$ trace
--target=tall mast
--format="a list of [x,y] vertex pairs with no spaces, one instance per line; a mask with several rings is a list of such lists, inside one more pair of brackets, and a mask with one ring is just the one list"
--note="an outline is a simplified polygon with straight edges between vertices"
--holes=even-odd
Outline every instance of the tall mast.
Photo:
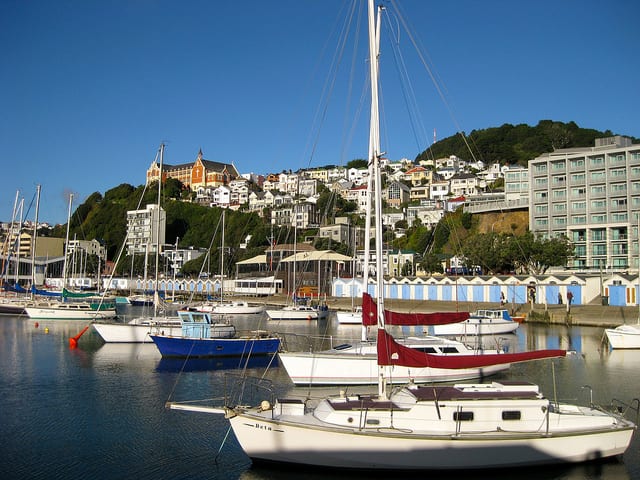
[[35,210],[34,226],[33,233],[31,249],[31,284],[32,288],[35,287],[36,282],[35,273],[35,260],[37,240],[37,233],[39,217],[39,206],[40,200],[41,186],[37,185],[36,205]]
[[221,280],[220,291],[220,302],[222,305],[224,293],[224,267],[225,245],[225,209],[223,209],[222,214],[222,238],[221,242],[222,246],[220,260],[220,276]]
[[163,167],[164,143],[161,143],[160,148],[160,163],[158,187],[157,213],[156,218],[157,221],[156,226],[156,248],[155,267],[154,298],[153,302],[154,306],[154,318],[158,313],[158,275],[159,267],[160,245],[160,230],[161,210],[160,212],[161,204],[161,195],[162,175]]
[[69,199],[68,212],[66,233],[64,249],[63,274],[63,280],[62,284],[63,294],[64,299],[64,289],[66,288],[67,272],[67,260],[69,237],[72,206],[74,194],[70,192]]
[[[369,162],[372,175],[374,206],[376,257],[376,293],[378,324],[378,331],[384,330],[384,277],[382,251],[382,212],[380,159],[381,155],[380,146],[379,117],[378,91],[379,73],[378,69],[380,34],[380,20],[382,7],[378,7],[377,17],[375,13],[374,6],[374,0],[368,1],[369,51],[371,93],[370,143]],[[379,366],[379,374],[378,389],[381,396],[385,394],[384,368]]]

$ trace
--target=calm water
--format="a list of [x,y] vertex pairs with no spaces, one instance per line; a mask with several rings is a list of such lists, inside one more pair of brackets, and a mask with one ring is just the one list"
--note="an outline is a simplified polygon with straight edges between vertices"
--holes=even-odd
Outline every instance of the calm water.
[[[219,416],[165,410],[165,401],[209,398],[222,396],[226,372],[233,371],[238,365],[236,360],[184,362],[179,360],[162,360],[154,345],[106,345],[91,328],[81,337],[77,350],[69,349],[68,339],[85,327],[83,322],[52,321],[39,323],[19,317],[0,317],[0,476],[10,479],[88,478],[93,479],[241,479],[245,480],[310,478],[314,479],[371,478],[372,474],[356,475],[346,472],[320,472],[252,466],[229,431],[227,422]],[[564,359],[515,365],[500,378],[529,380],[538,383],[549,398],[555,395],[560,399],[588,402],[589,396],[583,385],[592,385],[594,402],[606,404],[613,397],[626,401],[640,397],[640,351],[609,351],[601,347],[602,329],[522,325],[517,335],[503,337],[502,341],[511,351],[557,346],[578,352]],[[622,459],[600,464],[516,472],[518,477],[526,479],[640,479],[640,439],[638,434]],[[359,327],[337,325],[334,319],[323,322],[268,323],[272,330],[301,333],[359,337]],[[283,392],[291,388],[286,372],[276,366],[266,374]],[[513,479],[514,471],[485,474],[464,475],[469,478]],[[268,326],[266,320],[242,318],[237,323],[240,328]],[[264,374],[264,365],[250,365],[250,372],[257,375]]]

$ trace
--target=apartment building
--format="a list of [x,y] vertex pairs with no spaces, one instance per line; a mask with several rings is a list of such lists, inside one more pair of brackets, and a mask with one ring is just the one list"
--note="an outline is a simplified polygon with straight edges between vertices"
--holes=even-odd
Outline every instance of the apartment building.
[[166,211],[162,208],[154,204],[150,204],[143,210],[135,210],[127,212],[127,228],[128,230],[126,243],[127,247],[127,251],[129,255],[156,252],[156,245],[162,246],[165,242],[166,218]]
[[628,137],[615,136],[596,140],[594,147],[555,150],[531,160],[529,164],[529,196],[530,200],[529,225],[532,232],[550,238],[565,235],[575,245],[574,255],[568,266],[580,270],[594,269],[639,270],[638,226],[640,214],[640,145],[631,143]]

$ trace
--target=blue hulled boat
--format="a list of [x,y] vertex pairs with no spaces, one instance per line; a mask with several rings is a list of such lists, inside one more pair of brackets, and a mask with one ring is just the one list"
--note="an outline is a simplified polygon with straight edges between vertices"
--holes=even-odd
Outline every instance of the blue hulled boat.
[[191,310],[182,310],[177,313],[182,323],[182,336],[175,336],[156,334],[149,335],[163,357],[180,357],[187,358],[249,356],[274,354],[279,350],[280,338],[262,330],[251,331],[246,334],[237,334],[234,327],[228,324],[214,323],[208,313],[199,312]]

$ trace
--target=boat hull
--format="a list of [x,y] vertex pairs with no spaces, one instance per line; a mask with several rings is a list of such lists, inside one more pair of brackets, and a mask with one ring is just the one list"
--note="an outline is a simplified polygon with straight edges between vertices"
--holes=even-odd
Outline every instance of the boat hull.
[[[293,383],[297,385],[370,385],[378,382],[379,368],[376,354],[359,355],[355,354],[295,352],[291,353],[278,353],[280,362],[286,370]],[[509,368],[510,364],[506,363],[479,368],[447,369],[426,367],[422,368],[412,368],[395,365],[386,378],[389,383],[395,384],[441,382],[455,381],[482,378],[496,374]]]
[[169,335],[180,335],[182,330],[181,325],[165,326],[139,325],[108,323],[93,323],[94,328],[106,343],[152,343],[151,333],[159,333]]
[[44,307],[31,306],[24,308],[30,319],[43,319],[78,320],[88,320],[109,319],[117,317],[115,308],[109,309],[96,310],[80,308],[66,308]]
[[195,338],[175,337],[156,335],[151,335],[151,337],[163,357],[211,357],[261,355],[273,354],[278,351],[280,344],[280,339],[271,337],[267,338],[237,338],[225,339],[205,338],[199,339]]
[[484,435],[419,435],[392,429],[380,429],[376,432],[363,432],[354,427],[350,429],[335,427],[325,424],[313,425],[307,424],[301,425],[283,420],[272,420],[255,415],[241,414],[230,419],[235,434],[240,444],[249,457],[257,461],[279,462],[311,466],[355,469],[416,470],[443,470],[488,469],[582,462],[610,457],[622,454],[628,446],[633,432],[633,428],[595,432],[576,436],[575,432],[550,436],[542,434],[526,435],[501,435],[497,432]]
[[318,320],[318,312],[311,310],[290,310],[283,309],[279,310],[265,310],[270,320]]
[[232,301],[234,302],[211,303],[207,303],[194,307],[195,310],[201,312],[222,315],[255,315],[264,312],[265,308],[261,305],[251,305],[243,301]]
[[337,312],[336,315],[339,324],[362,324],[362,312]]
[[502,320],[484,319],[480,320],[471,318],[462,322],[450,324],[433,326],[433,333],[436,335],[461,336],[470,335],[488,335],[512,333],[519,327],[519,323],[511,320],[507,321]]
[[605,333],[610,347],[613,349],[640,349],[640,326],[636,325],[624,325],[611,329],[605,329]]

